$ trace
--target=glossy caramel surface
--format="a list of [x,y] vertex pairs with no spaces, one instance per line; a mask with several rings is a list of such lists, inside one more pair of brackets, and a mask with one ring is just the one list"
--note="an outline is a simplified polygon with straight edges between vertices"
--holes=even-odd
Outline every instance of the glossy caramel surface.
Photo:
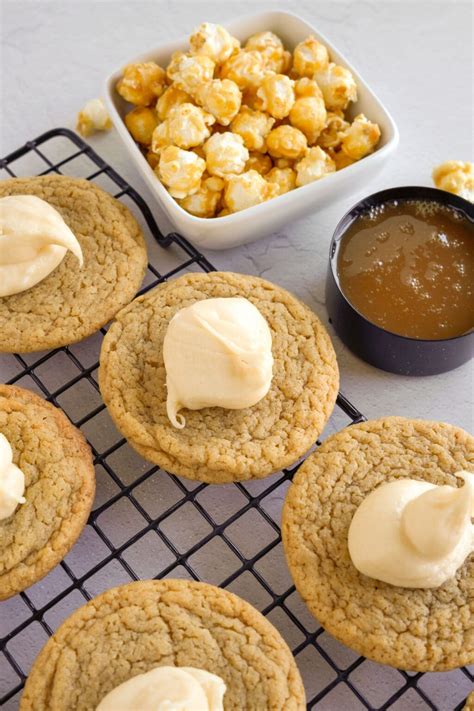
[[474,226],[462,213],[433,202],[403,201],[398,200],[372,209],[354,221],[341,239],[337,264],[339,283],[345,296],[357,310],[371,322],[393,333],[420,339],[441,339],[455,337],[467,332],[474,327]]

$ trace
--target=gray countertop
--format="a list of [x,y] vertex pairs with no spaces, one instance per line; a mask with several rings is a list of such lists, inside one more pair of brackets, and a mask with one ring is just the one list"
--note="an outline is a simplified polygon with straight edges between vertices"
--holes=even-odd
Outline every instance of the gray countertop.
[[[433,166],[447,159],[472,160],[472,64],[471,13],[470,2],[394,2],[371,0],[352,2],[318,2],[302,0],[296,5],[248,0],[162,2],[154,0],[38,1],[2,0],[2,58],[1,156],[54,126],[74,127],[76,114],[87,100],[103,94],[103,78],[116,66],[164,41],[185,35],[203,20],[222,22],[239,15],[266,9],[293,9],[326,34],[351,61],[393,114],[400,131],[400,147],[380,178],[359,188],[356,194],[287,227],[279,233],[255,243],[225,252],[206,253],[217,268],[260,275],[289,289],[310,305],[326,324],[324,286],[330,238],[339,218],[359,197],[390,186],[416,184],[430,185]],[[473,422],[473,372],[471,363],[445,375],[423,378],[400,377],[377,370],[354,357],[331,331],[340,366],[342,391],[369,418],[392,414],[448,421],[471,430]],[[399,688],[402,679],[397,671],[366,662],[351,674],[352,684],[377,708]],[[124,152],[114,131],[90,138],[91,145],[148,200],[163,231],[169,227],[153,204],[149,191]],[[418,686],[438,708],[447,711],[463,702],[471,682],[459,670],[445,675],[426,674]],[[116,545],[140,528],[137,512],[120,509],[120,499],[114,514],[101,513],[103,529]],[[100,543],[89,526],[67,560],[78,576],[100,555]],[[321,656],[313,657],[305,651],[296,658],[312,694],[332,679]],[[218,501],[212,487],[204,489],[203,502],[219,521],[240,507],[236,489],[220,488]],[[138,543],[131,564],[139,577],[155,576],[160,569],[152,565],[156,555],[163,569],[168,563],[167,553]],[[152,517],[177,496],[172,480],[163,475],[161,489],[143,486],[143,505]],[[27,670],[46,633],[29,628],[9,644]],[[77,394],[64,394],[60,403],[74,421],[99,403],[97,392],[78,389]],[[125,486],[146,469],[145,463],[126,446],[112,464]],[[197,568],[203,578],[216,583],[224,578],[225,556],[209,548],[203,551]],[[32,588],[30,598],[40,606],[68,583],[60,566],[41,583]],[[316,708],[332,710],[365,708],[343,683]],[[129,578],[111,565],[84,585],[90,595]],[[59,355],[56,364],[42,367],[41,376],[51,390],[60,387],[71,375]],[[344,669],[356,656],[323,633],[320,646]],[[97,448],[108,446],[117,434],[109,422],[83,429]],[[84,599],[76,592],[46,615],[46,620],[53,628]],[[11,612],[0,620],[0,637],[27,613],[19,597],[3,605]],[[268,562],[268,574],[274,578],[273,589],[291,584],[282,555]],[[392,708],[407,711],[433,708],[412,688]],[[255,542],[252,520],[246,525],[233,525],[238,545],[251,552]],[[278,522],[285,489],[284,484],[265,499],[269,515]],[[166,533],[180,551],[183,532],[180,516],[168,519]],[[73,348],[87,366],[97,358],[97,339]],[[257,590],[244,584],[232,588],[262,609],[268,603]],[[316,628],[295,592],[289,604],[309,630]],[[269,615],[293,647],[298,643],[297,631],[276,615]],[[116,490],[98,467],[99,504]],[[19,368],[10,358],[0,358],[0,382],[12,377]],[[197,540],[202,523],[187,519],[188,540]],[[169,258],[150,245],[154,266]],[[9,678],[0,672],[0,698]],[[248,486],[250,492],[259,493],[261,481]],[[346,424],[336,417],[329,431]],[[7,709],[17,708],[14,698]],[[217,558],[222,569],[215,573]]]

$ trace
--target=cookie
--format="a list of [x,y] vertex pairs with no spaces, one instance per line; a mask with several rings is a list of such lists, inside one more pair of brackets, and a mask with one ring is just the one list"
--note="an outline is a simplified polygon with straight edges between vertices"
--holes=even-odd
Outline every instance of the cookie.
[[347,541],[349,526],[356,510],[366,496],[382,483],[403,478],[425,480],[438,485],[459,485],[454,472],[464,469],[474,471],[474,438],[462,429],[444,423],[388,417],[352,426],[327,439],[306,461],[298,471],[288,492],[283,511],[282,534],[288,564],[297,588],[312,613],[333,636],[369,659],[411,671],[442,671],[474,663],[474,554],[469,557],[453,579],[434,589],[411,589],[392,586],[360,574],[350,560]]
[[14,386],[0,385],[0,432],[6,436],[13,450],[13,461],[24,473],[26,503],[19,505],[11,516],[0,521],[0,600],[8,598],[30,586],[44,576],[63,559],[81,533],[91,508],[95,491],[95,474],[90,449],[80,431],[73,426],[61,411],[32,392]]
[[[209,274],[193,273],[161,285],[135,300],[118,314],[103,342],[100,359],[99,383],[103,398],[116,425],[132,446],[145,458],[176,474],[201,481],[220,483],[263,477],[293,463],[309,449],[323,429],[334,407],[339,379],[336,358],[330,338],[318,318],[289,292],[260,278],[227,272],[214,272]],[[272,383],[268,394],[253,407],[240,410],[231,410],[215,407],[193,411],[185,409],[186,426],[180,431],[171,425],[166,412],[166,376],[162,353],[163,341],[169,321],[179,309],[205,298],[245,296],[256,306],[267,321],[271,331],[274,362]]]
[[273,625],[248,603],[231,593],[208,584],[169,579],[135,582],[112,589],[100,595],[72,614],[58,629],[39,654],[29,675],[20,704],[21,711],[90,711],[115,687],[134,676],[148,671],[157,666],[190,666],[206,670],[221,677],[227,686],[224,702],[225,711],[305,711],[305,696],[302,681],[291,652]]
[[0,182],[0,197],[22,194],[34,195],[48,202],[57,210],[74,233],[82,249],[84,261],[83,267],[79,270],[76,258],[69,251],[58,267],[38,284],[24,292],[0,298],[0,352],[28,352],[55,348],[80,341],[104,326],[116,313],[134,297],[143,279],[147,263],[146,247],[140,227],[128,209],[110,195],[86,180],[54,175],[39,177],[11,179]]

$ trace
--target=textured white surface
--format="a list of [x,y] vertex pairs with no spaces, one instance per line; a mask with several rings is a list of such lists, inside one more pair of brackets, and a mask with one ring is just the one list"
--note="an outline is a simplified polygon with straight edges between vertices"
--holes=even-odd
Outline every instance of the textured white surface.
[[[104,77],[118,64],[154,45],[192,30],[201,20],[218,21],[262,9],[293,9],[318,27],[350,58],[392,113],[402,136],[398,152],[380,179],[361,187],[358,197],[386,187],[405,184],[431,184],[431,168],[445,159],[472,159],[472,50],[471,31],[472,13],[469,2],[319,2],[300,0],[296,9],[285,3],[246,0],[165,2],[108,0],[96,1],[27,2],[11,0],[3,3],[2,60],[4,66],[1,134],[2,154],[55,125],[74,126],[76,113],[87,100],[101,94]],[[468,364],[448,374],[424,378],[411,378],[387,374],[359,361],[334,337],[341,370],[343,392],[369,417],[392,414],[444,420],[470,429],[472,425],[472,366]],[[329,242],[335,225],[354,200],[345,200],[287,227],[283,232],[247,246],[211,256],[218,268],[258,274],[290,289],[309,304],[325,322],[324,287]],[[91,144],[148,199],[148,190],[124,153],[116,135],[92,137]]]
[[[294,291],[326,322],[324,287],[330,237],[338,220],[355,200],[373,191],[396,185],[431,184],[431,167],[446,159],[472,160],[472,72],[471,11],[469,2],[388,2],[369,0],[349,3],[300,0],[298,4],[247,0],[206,1],[78,0],[46,1],[0,0],[1,82],[0,155],[55,126],[74,127],[76,114],[86,101],[101,94],[103,79],[115,66],[153,46],[188,32],[202,20],[225,22],[226,18],[267,9],[293,9],[327,34],[360,71],[394,116],[402,136],[398,152],[380,179],[361,187],[354,199],[342,200],[265,240],[223,253],[207,253],[217,267],[261,275]],[[406,378],[381,372],[356,359],[333,335],[340,365],[343,391],[369,418],[390,414],[440,419],[472,429],[472,368],[469,364],[451,373],[428,378]],[[404,683],[398,672],[366,661],[349,676],[352,683],[375,707],[383,703]],[[469,680],[460,671],[447,674],[426,674],[419,685],[441,710],[461,704],[469,689]],[[91,138],[89,143],[151,203],[150,193],[122,150],[119,138],[112,133]],[[128,538],[146,522],[124,499],[101,515],[101,525],[115,545]],[[157,574],[156,561],[163,567],[174,558],[164,546],[158,547],[157,538],[148,535],[124,555],[143,578]],[[175,486],[167,476],[151,478],[136,494],[152,517],[176,500]],[[210,544],[195,554],[195,567],[202,577],[218,584],[232,564],[230,551],[213,550]],[[104,555],[103,544],[89,526],[67,559],[79,576]],[[243,504],[234,488],[207,487],[199,498],[217,520],[223,520]],[[309,648],[296,657],[310,693],[315,693],[334,676],[324,660]],[[25,631],[8,645],[27,669],[45,636],[38,626]],[[69,416],[76,420],[99,403],[97,394],[83,383],[84,389],[58,398]],[[175,543],[181,534],[184,549],[207,532],[190,514],[183,532],[181,513],[164,521]],[[275,590],[285,590],[290,583],[279,545],[277,555],[270,554],[258,565]],[[146,469],[145,463],[126,446],[110,463],[126,484]],[[41,606],[68,583],[63,569],[59,567],[28,593]],[[317,707],[331,711],[364,708],[344,684],[339,684]],[[86,587],[91,595],[128,579],[115,561],[87,582]],[[267,594],[248,573],[230,588],[262,609],[269,601]],[[254,554],[256,523],[240,521],[229,527],[229,535],[248,556]],[[101,415],[95,425],[82,428],[93,444],[104,449],[117,437],[113,426]],[[62,354],[57,356],[64,366],[45,365],[38,373],[52,390],[74,375]],[[344,669],[358,656],[325,634],[318,638],[321,647]],[[0,620],[0,636],[28,615],[24,602],[18,597],[5,604],[6,615]],[[83,600],[76,591],[46,614],[46,620],[54,627]],[[392,708],[414,711],[429,708],[415,690],[410,690]],[[271,613],[270,617],[293,646],[301,641],[301,634],[292,624]],[[263,501],[263,506],[278,521],[285,489],[283,485]],[[316,627],[295,592],[289,599],[289,606],[310,631]],[[99,491],[106,499],[117,490],[100,466],[97,470]],[[94,336],[87,344],[73,347],[86,363],[96,360]],[[0,366],[0,380],[6,380],[18,370]],[[264,484],[255,481],[247,488],[257,493]],[[155,214],[163,230],[168,227],[156,209]],[[330,430],[347,422],[336,417]],[[268,542],[258,530],[258,547]],[[161,257],[154,248],[155,266]],[[8,670],[0,682],[9,683]],[[16,709],[15,698],[6,708]],[[173,575],[186,574],[178,568]]]

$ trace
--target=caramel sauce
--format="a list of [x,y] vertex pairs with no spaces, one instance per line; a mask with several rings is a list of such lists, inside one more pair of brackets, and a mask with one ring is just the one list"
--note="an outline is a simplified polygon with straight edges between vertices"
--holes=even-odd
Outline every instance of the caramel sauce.
[[466,333],[474,327],[474,227],[472,222],[460,212],[437,203],[399,200],[372,209],[359,217],[351,224],[341,240],[338,258],[338,272],[340,288],[352,305],[371,322],[393,333],[419,339],[446,339]]

